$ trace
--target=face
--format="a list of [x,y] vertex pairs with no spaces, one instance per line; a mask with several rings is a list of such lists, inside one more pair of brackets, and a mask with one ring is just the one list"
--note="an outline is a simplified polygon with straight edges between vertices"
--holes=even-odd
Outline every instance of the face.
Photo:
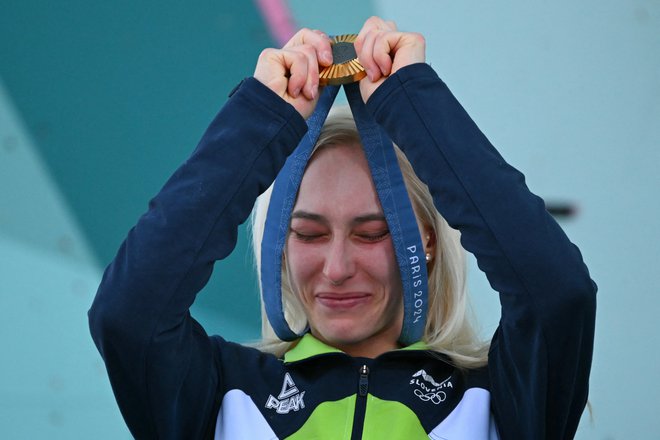
[[373,185],[365,156],[361,148],[354,145],[327,146],[317,151],[309,164],[302,181],[292,217],[285,255],[285,264],[291,287],[303,304],[312,333],[317,338],[354,356],[374,357],[386,351],[396,348],[402,325],[403,313],[401,280],[387,224]]

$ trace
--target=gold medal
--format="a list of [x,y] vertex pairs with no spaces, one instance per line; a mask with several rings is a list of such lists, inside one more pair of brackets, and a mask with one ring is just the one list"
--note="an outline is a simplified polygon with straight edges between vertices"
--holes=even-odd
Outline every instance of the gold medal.
[[337,85],[346,84],[359,81],[367,75],[364,68],[357,59],[357,55],[354,46],[354,42],[357,38],[357,34],[347,34],[336,36],[331,38],[333,61],[332,65],[322,69],[319,74],[319,85]]

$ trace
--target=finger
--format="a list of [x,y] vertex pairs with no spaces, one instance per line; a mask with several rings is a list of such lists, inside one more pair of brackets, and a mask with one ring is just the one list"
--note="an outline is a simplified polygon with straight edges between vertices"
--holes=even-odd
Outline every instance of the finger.
[[385,23],[389,30],[396,31],[398,30],[397,26],[395,22],[391,20],[387,20],[389,21],[385,21]]
[[363,47],[364,41],[367,35],[372,31],[378,29],[380,22],[380,17],[373,16],[366,20],[358,34],[358,35],[354,44],[357,52],[361,51]]
[[279,76],[285,72],[284,68],[281,62],[280,50],[272,48],[267,48],[262,50],[259,56],[257,61],[257,65],[255,69],[255,77],[257,72],[269,72],[276,71],[275,75]]
[[276,93],[281,96],[285,92],[288,81],[286,77],[287,69],[284,64],[282,55],[280,49],[267,48],[260,53],[254,73],[254,77]]
[[371,30],[378,29],[376,30],[384,29],[388,29],[389,27],[387,22],[381,18],[377,16],[372,16],[366,20],[363,26],[363,29],[370,30]]
[[330,42],[330,38],[324,33],[320,31],[303,28],[294,35],[284,47],[285,48],[291,48],[303,45],[311,45],[315,50],[318,63],[324,66],[332,65],[332,54]]
[[[362,54],[362,58],[358,58],[365,68],[369,76],[373,80],[377,80],[381,74],[387,75],[391,69],[391,59],[386,58],[391,51],[386,49],[385,53],[378,53],[374,52],[374,46],[380,32],[393,31],[398,30],[394,21],[386,21],[377,16],[373,16],[366,20],[354,44],[358,55]],[[384,46],[381,42],[379,50],[383,50]]]
[[375,38],[373,50],[373,54],[372,54],[374,62],[378,67],[383,76],[389,76],[392,68],[392,56],[393,48],[397,47],[397,43],[400,38],[401,34],[397,32],[380,32]]
[[307,59],[307,69],[305,85],[302,90],[306,98],[311,100],[315,99],[318,93],[319,77],[319,64],[315,48],[308,44],[296,47],[292,50],[300,51]]
[[376,34],[377,30],[373,29],[364,34],[362,39],[359,51],[357,52],[359,61],[365,69],[370,80],[375,81],[379,79],[381,74],[380,68],[373,58],[374,47],[376,40]]
[[361,40],[360,36],[365,35],[371,31],[377,30],[393,31],[397,31],[397,27],[395,21],[386,21],[381,18],[376,16],[373,16],[366,20],[363,26],[358,35],[357,41]]
[[408,65],[416,63],[421,63],[425,62],[426,43],[423,35],[418,33],[400,33],[399,38],[395,41],[390,41],[391,50],[393,61],[392,68],[392,72],[395,72],[399,69]]
[[306,55],[300,51],[286,50],[281,50],[282,62],[289,74],[288,82],[286,91],[291,96],[295,98],[299,96],[307,81],[308,71],[308,59]]

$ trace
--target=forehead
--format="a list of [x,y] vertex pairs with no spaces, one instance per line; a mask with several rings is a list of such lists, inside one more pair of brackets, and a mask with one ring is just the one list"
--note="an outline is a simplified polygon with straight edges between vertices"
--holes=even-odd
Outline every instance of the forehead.
[[325,213],[332,212],[337,214],[356,213],[382,213],[382,208],[378,199],[366,158],[361,147],[356,144],[339,144],[322,147],[314,155],[308,165],[302,180],[294,210],[301,209],[312,212]]

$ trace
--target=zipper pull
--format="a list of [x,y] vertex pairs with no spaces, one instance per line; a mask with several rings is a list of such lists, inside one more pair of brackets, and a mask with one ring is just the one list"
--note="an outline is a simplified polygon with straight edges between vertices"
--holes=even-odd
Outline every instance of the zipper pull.
[[361,369],[359,371],[360,375],[359,382],[359,396],[363,396],[361,397],[367,396],[368,388],[368,381],[369,369],[366,364],[359,368]]

